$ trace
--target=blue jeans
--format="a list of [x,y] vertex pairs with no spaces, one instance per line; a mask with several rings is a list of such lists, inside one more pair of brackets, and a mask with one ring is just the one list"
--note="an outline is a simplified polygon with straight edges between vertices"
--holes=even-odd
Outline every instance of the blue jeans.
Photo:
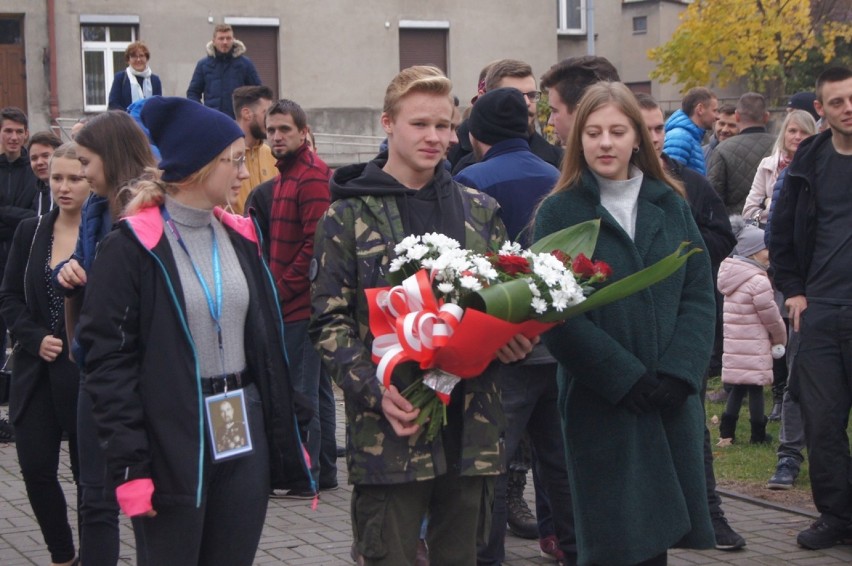
[[[501,389],[502,403],[507,423],[505,445],[507,454],[515,454],[524,430],[528,430],[535,456],[539,479],[549,498],[554,528],[561,548],[566,555],[576,557],[576,547],[572,503],[560,417],[557,404],[556,364],[524,365],[500,364],[497,370],[497,379]],[[496,479],[490,534],[486,545],[477,550],[477,562],[480,566],[501,564],[505,557],[504,541],[506,530],[507,513],[506,496],[508,476],[504,473]]]
[[[309,404],[313,414],[307,429],[307,435],[303,441],[310,457],[310,466],[314,484],[318,485],[320,473],[321,422],[319,403],[320,397],[321,363],[320,357],[308,336],[307,331],[309,320],[285,323],[285,344],[289,365],[289,373],[293,389],[302,395]],[[303,488],[308,489],[309,485]]]
[[787,366],[791,369],[783,396],[781,426],[779,434],[779,445],[777,453],[778,458],[787,457],[792,458],[800,465],[804,461],[803,450],[805,446],[804,427],[801,408],[797,399],[788,391],[794,377],[793,369],[799,341],[799,333],[791,329],[789,334],[787,350]]

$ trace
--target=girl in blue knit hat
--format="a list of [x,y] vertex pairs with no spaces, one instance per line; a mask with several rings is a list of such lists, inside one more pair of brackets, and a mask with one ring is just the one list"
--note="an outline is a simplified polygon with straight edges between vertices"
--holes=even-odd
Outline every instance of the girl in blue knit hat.
[[79,324],[78,338],[86,352],[86,389],[95,399],[93,413],[105,448],[108,474],[122,511],[133,519],[138,565],[251,565],[260,540],[270,489],[312,481],[302,450],[283,347],[283,326],[273,281],[261,256],[255,221],[223,211],[247,176],[244,136],[236,123],[225,115],[187,99],[154,97],[145,105],[140,117],[163,156],[156,174],[131,186],[131,199],[118,228],[104,239],[94,264]]

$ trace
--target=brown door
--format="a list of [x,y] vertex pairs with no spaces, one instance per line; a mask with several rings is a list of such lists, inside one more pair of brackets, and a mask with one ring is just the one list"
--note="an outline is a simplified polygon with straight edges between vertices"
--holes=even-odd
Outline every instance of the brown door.
[[448,29],[423,29],[401,28],[399,32],[399,46],[400,70],[416,65],[435,65],[446,74],[448,66],[447,61],[447,51]]
[[23,17],[16,15],[0,15],[0,107],[15,106],[27,113],[27,98],[23,27]]
[[278,27],[248,26],[233,26],[234,36],[246,45],[246,55],[254,63],[263,84],[271,88],[275,99],[279,99],[278,46]]

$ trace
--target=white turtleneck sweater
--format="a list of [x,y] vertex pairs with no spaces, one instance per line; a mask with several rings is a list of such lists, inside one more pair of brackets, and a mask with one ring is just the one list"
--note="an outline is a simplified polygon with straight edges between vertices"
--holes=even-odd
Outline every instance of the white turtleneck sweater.
[[629,172],[629,178],[625,180],[612,180],[604,178],[592,172],[598,184],[601,203],[625,231],[632,240],[635,236],[635,232],[638,207],[638,195],[640,191],[644,173],[635,166],[631,166]]

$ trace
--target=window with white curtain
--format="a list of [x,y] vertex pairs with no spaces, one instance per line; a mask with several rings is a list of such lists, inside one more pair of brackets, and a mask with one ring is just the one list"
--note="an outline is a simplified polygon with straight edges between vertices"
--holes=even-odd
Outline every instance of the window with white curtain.
[[81,22],[81,28],[83,67],[84,109],[87,113],[107,110],[108,96],[115,73],[126,68],[124,57],[124,51],[129,44],[137,39],[137,26],[131,24],[100,22]]

